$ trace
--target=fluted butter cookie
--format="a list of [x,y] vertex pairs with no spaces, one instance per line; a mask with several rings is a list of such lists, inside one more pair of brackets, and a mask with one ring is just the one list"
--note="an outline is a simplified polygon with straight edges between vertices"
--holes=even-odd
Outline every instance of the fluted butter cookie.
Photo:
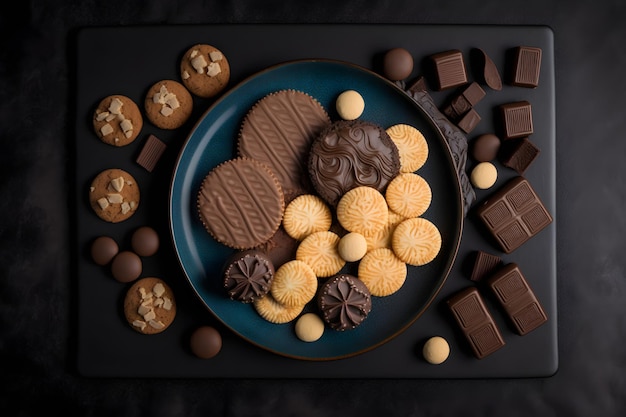
[[359,263],[358,272],[358,277],[363,281],[370,291],[373,296],[378,296],[382,297],[391,295],[399,290],[405,282],[407,274],[407,269],[406,264],[397,257],[391,249],[385,248],[379,248],[367,253]]
[[162,332],[170,326],[176,315],[176,304],[174,294],[170,287],[161,279],[153,277],[148,277],[141,279],[132,285],[127,292],[124,301],[124,314],[128,322],[134,330],[144,334],[154,334]]
[[329,231],[320,231],[307,236],[300,244],[296,252],[296,259],[305,263],[312,269],[317,277],[324,278],[338,273],[345,264],[345,262],[339,254],[338,249],[340,238],[336,233]]
[[282,324],[287,323],[295,319],[304,309],[304,305],[291,306],[286,306],[276,301],[270,293],[269,293],[263,297],[254,301],[253,305],[258,314],[264,319],[275,324]]
[[427,219],[418,217],[405,220],[397,225],[392,237],[392,249],[398,258],[409,265],[418,266],[424,265],[432,261],[437,255],[441,249],[442,241],[441,235],[437,227]]
[[127,145],[131,143],[136,139],[143,127],[143,118],[138,106],[133,100],[126,96],[122,95],[111,95],[101,100],[94,112],[93,119],[93,127],[96,134],[103,142],[110,145],[119,147]]
[[283,226],[286,232],[293,238],[297,240],[302,240],[312,233],[316,232],[329,230],[332,222],[332,214],[329,207],[320,197],[310,194],[305,194],[297,197],[288,204],[285,210],[283,221]]
[[429,150],[426,140],[421,132],[413,126],[406,124],[396,124],[386,129],[386,131],[396,145],[398,149],[400,157],[400,172],[413,172],[419,169],[424,165],[428,158]]
[[297,260],[293,260],[284,264],[276,271],[270,291],[274,300],[283,305],[290,307],[304,305],[310,301],[314,296],[317,290],[317,277],[311,267],[302,261]]
[[183,56],[180,62],[180,75],[183,83],[188,90],[195,95],[204,98],[209,98],[215,96],[225,89],[230,78],[230,68],[229,63],[225,55],[218,49],[212,45],[204,44],[196,44],[189,48]]
[[188,90],[181,84],[173,80],[161,80],[151,86],[146,95],[144,103],[147,118],[156,126],[162,129],[171,130],[175,129],[183,125],[190,118],[193,108],[193,100]]
[[388,220],[388,206],[384,196],[380,192],[374,188],[366,186],[361,186],[352,189],[342,196],[337,205],[336,215],[339,222],[343,228],[350,232],[356,232],[366,236],[370,234],[375,233],[384,228]]
[[131,217],[136,211],[139,205],[140,199],[140,192],[138,184],[132,175],[125,171],[120,169],[107,169],[98,174],[91,183],[89,194],[89,200],[92,208],[96,215],[107,222],[116,223],[123,221]]
[[419,175],[414,173],[402,173],[392,180],[387,189],[385,195],[386,201],[390,209],[399,214],[407,218],[420,216],[425,213],[432,201],[432,191],[427,181]]
[[397,224],[406,219],[406,217],[400,215],[391,210],[388,210],[388,220],[385,226],[377,232],[369,234],[365,237],[367,244],[367,251],[382,247],[391,249],[391,238]]

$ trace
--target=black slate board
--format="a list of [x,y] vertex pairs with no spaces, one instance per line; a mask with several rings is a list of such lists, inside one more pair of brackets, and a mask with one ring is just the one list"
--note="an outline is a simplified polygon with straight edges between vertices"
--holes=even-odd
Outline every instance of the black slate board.
[[[556,277],[556,222],[511,255],[501,254],[469,213],[456,265],[434,304],[412,327],[392,341],[372,351],[352,358],[326,362],[298,361],[270,353],[245,342],[220,325],[197,300],[180,269],[169,240],[167,216],[167,195],[174,161],[186,135],[211,102],[198,99],[190,122],[176,131],[162,131],[146,123],[139,139],[127,148],[114,148],[101,144],[91,129],[91,114],[100,99],[110,94],[124,94],[141,103],[149,86],[162,78],[178,79],[178,62],[183,52],[194,43],[212,43],[228,56],[232,71],[231,85],[270,65],[297,58],[330,58],[353,62],[376,70],[381,55],[391,47],[403,46],[413,54],[416,64],[414,75],[428,74],[425,59],[429,54],[459,48],[468,62],[472,48],[484,49],[503,71],[507,50],[518,45],[539,46],[543,51],[540,86],[535,90],[506,86],[500,93],[486,88],[487,97],[475,107],[483,119],[468,138],[494,131],[494,106],[511,101],[526,100],[532,103],[535,129],[532,139],[542,152],[525,174],[556,221],[555,187],[555,95],[553,33],[549,28],[537,26],[391,25],[213,25],[209,26],[158,26],[86,28],[77,33],[75,103],[76,120],[74,144],[76,187],[73,206],[76,231],[75,259],[77,368],[82,375],[100,377],[307,378],[459,378],[538,377],[554,375],[558,367]],[[507,344],[503,349],[482,360],[475,359],[446,311],[445,299],[457,290],[472,284],[463,270],[466,259],[477,248],[502,256],[506,262],[518,262],[550,318],[548,323],[526,336],[515,335],[496,306],[488,303]],[[144,259],[144,275],[164,276],[177,295],[179,310],[174,324],[163,334],[146,336],[134,332],[125,322],[120,308],[127,286],[113,280],[107,268],[94,265],[89,259],[89,243],[103,233],[114,237],[122,248],[130,248],[130,233],[141,225],[150,225],[159,231],[163,243],[159,255]],[[139,211],[128,221],[113,225],[97,219],[88,205],[87,196],[90,180],[100,171],[113,166],[128,170],[141,185],[142,201]],[[198,325],[212,324],[222,331],[225,343],[218,357],[211,360],[198,360],[188,351],[188,336]],[[142,144],[150,132],[167,142],[168,149],[156,169],[150,174],[134,162]],[[421,357],[421,346],[428,337],[438,334],[449,340],[452,351],[449,359],[440,366],[428,365]],[[477,193],[478,203],[516,173],[498,165],[500,176],[495,188]],[[437,103],[443,103],[452,92],[432,93]]]

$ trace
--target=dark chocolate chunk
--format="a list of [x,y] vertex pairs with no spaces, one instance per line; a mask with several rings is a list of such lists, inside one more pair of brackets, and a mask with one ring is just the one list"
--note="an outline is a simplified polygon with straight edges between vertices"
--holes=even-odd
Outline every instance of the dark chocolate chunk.
[[454,96],[451,100],[448,106],[443,109],[443,113],[453,121],[457,121],[475,106],[479,102],[484,98],[486,94],[482,88],[475,82],[473,82],[462,91]]
[[480,115],[472,108],[459,120],[457,124],[459,128],[463,130],[465,133],[469,133],[474,130],[474,129],[481,120]]
[[149,135],[142,148],[136,160],[137,163],[144,168],[149,172],[153,171],[157,163],[161,157],[166,148],[166,144],[159,139],[155,135]]
[[442,90],[466,84],[468,80],[462,52],[458,50],[451,50],[431,55],[430,57],[434,65],[437,84],[437,90]]
[[474,139],[470,144],[471,154],[474,159],[479,162],[489,162],[495,159],[498,155],[501,144],[500,139],[494,134],[483,134]]
[[550,224],[553,220],[550,214],[528,181],[523,176],[518,176],[509,181],[500,189],[476,208],[476,214],[500,246],[505,253],[511,253]]
[[526,137],[523,138],[510,140],[505,142],[500,157],[500,159],[503,165],[514,170],[521,175],[525,172],[530,165],[536,158],[540,152],[539,148]]
[[535,88],[538,86],[540,73],[542,52],[540,48],[524,46],[521,46],[514,49],[514,61],[512,67],[512,71],[510,84],[515,86],[531,88]]
[[547,321],[547,317],[542,307],[521,271],[518,265],[514,263],[510,263],[497,271],[493,276],[488,279],[487,284],[501,305],[503,309],[509,318],[511,323],[518,334],[524,335],[535,329]]
[[390,80],[395,81],[402,80],[410,76],[413,70],[414,63],[412,55],[405,48],[393,48],[386,52],[383,59],[383,74]]
[[474,287],[469,287],[458,292],[447,300],[447,304],[451,311],[459,327],[465,336],[477,358],[481,359],[495,352],[506,344],[505,343],[497,326],[486,306],[478,290]]
[[477,48],[478,52],[479,52],[482,59],[482,74],[485,84],[494,90],[499,91],[502,89],[502,81],[497,67],[495,64],[484,50]]
[[531,135],[533,132],[533,125],[531,104],[527,101],[520,101],[503,104],[499,107],[502,120],[503,138],[506,139],[522,137]]
[[477,282],[481,281],[485,278],[493,273],[496,269],[502,265],[502,259],[498,256],[480,250],[476,251],[472,270],[470,280]]

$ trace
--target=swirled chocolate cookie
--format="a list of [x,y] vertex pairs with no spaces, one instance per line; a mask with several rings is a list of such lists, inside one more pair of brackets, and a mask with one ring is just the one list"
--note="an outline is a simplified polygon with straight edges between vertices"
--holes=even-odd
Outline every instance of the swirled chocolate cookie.
[[264,163],[275,173],[284,191],[286,196],[295,196],[310,188],[308,181],[306,167],[307,156],[311,143],[324,128],[330,124],[330,119],[326,111],[318,101],[306,93],[294,90],[282,90],[267,95],[254,105],[243,120],[238,139],[238,152],[239,156],[252,158]]
[[372,304],[370,291],[364,283],[355,276],[348,274],[339,274],[327,280],[319,291],[317,301],[323,319],[332,329],[342,331],[356,328],[366,319],[371,310]]
[[361,120],[351,121],[340,120],[333,123],[318,136],[311,146],[308,163],[309,176],[313,186],[319,195],[332,206],[336,205],[341,197],[348,191],[359,186],[368,186],[374,188],[383,193],[389,183],[400,171],[400,160],[398,148],[383,128],[373,123]]
[[233,254],[226,262],[223,273],[224,285],[229,297],[233,300],[249,303],[264,296],[269,292],[274,275],[275,269],[270,259],[262,252],[258,250],[248,250]]
[[197,201],[200,219],[209,233],[218,241],[235,249],[251,249],[264,243],[271,238],[280,226],[284,210],[284,198],[280,184],[271,170],[260,162],[247,158],[235,158],[224,162],[216,167],[204,178],[199,191]]

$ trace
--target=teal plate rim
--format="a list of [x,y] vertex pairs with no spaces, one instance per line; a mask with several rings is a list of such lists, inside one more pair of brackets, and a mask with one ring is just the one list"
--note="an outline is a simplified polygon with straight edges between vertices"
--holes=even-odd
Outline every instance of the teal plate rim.
[[[266,68],[246,78],[215,101],[193,127],[178,155],[171,179],[168,210],[170,234],[177,258],[184,274],[196,295],[209,311],[224,325],[247,342],[279,355],[302,360],[333,360],[346,358],[369,351],[391,340],[405,331],[428,309],[443,286],[455,262],[463,229],[463,211],[462,192],[451,151],[442,133],[424,109],[389,80],[364,67],[348,62],[330,59],[302,59],[283,62]],[[423,216],[436,224],[442,235],[442,248],[434,261],[422,267],[408,266],[407,278],[402,288],[394,294],[386,297],[373,297],[372,311],[361,325],[352,330],[336,331],[327,327],[322,337],[314,342],[304,342],[296,337],[294,329],[295,320],[284,324],[273,324],[260,317],[252,305],[230,300],[223,289],[220,274],[225,258],[234,251],[215,241],[204,228],[197,213],[196,198],[201,181],[215,166],[235,156],[237,135],[243,119],[253,105],[267,94],[286,89],[302,91],[319,101],[334,121],[339,119],[334,110],[334,101],[341,92],[352,88],[362,94],[366,104],[361,119],[376,123],[385,128],[400,122],[416,127],[424,134],[429,146],[429,160],[417,172],[429,182],[433,195],[431,206]],[[312,301],[302,313],[316,310]]]

